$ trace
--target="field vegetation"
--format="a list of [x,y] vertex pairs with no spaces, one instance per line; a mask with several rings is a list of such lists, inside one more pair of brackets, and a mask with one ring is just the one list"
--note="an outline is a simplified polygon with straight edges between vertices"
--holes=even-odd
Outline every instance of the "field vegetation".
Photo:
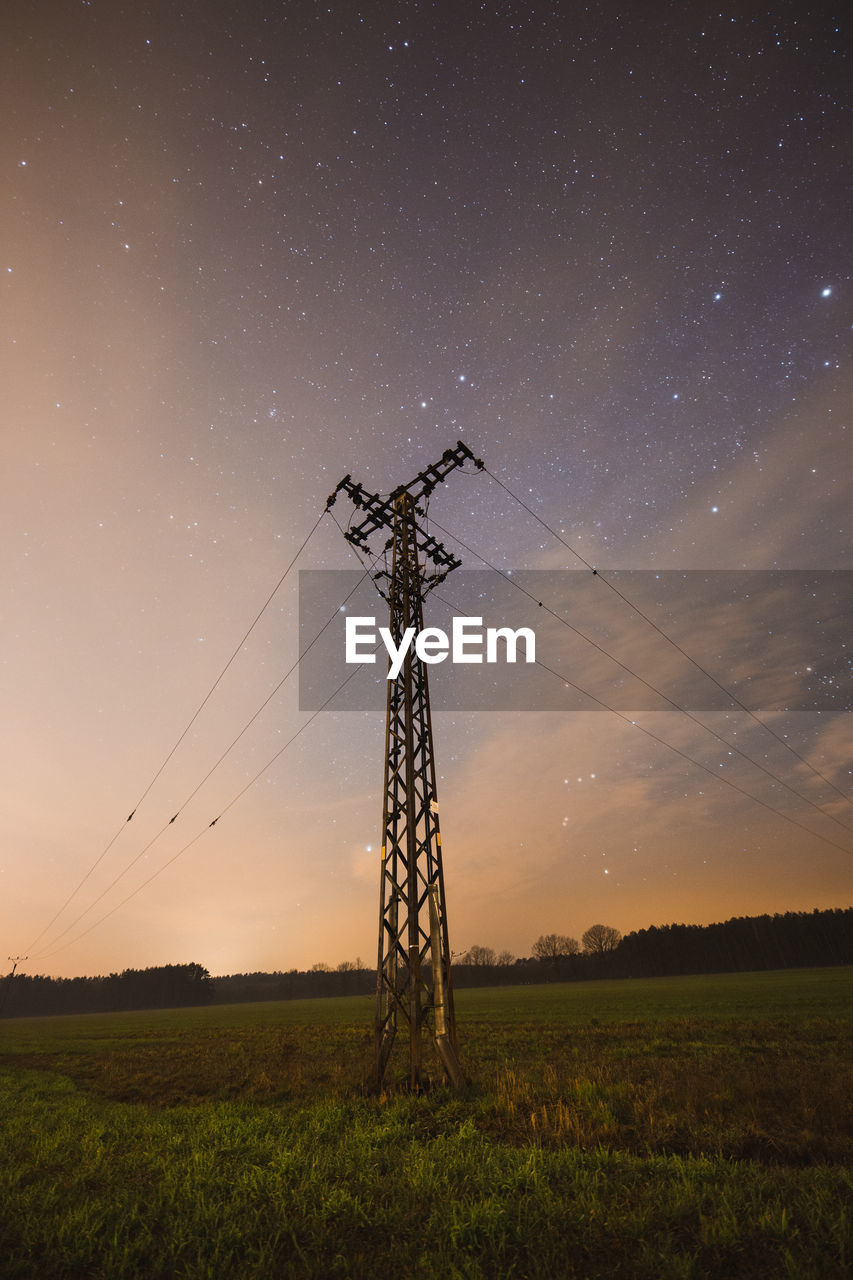
[[0,1022],[0,1275],[11,1280],[238,1277],[556,1277],[833,1279],[853,1275],[853,1059],[853,968],[481,989],[457,993],[460,1053],[472,1083],[459,1095],[443,1087],[436,1063],[434,1084],[416,1097],[403,1087],[406,1062],[393,1060],[387,1089],[379,1099],[369,1093],[372,1001],[365,997],[11,1021]]

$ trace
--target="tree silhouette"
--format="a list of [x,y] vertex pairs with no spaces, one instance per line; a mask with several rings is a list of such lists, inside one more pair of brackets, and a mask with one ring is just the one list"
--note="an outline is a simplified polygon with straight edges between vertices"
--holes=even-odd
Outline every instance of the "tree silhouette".
[[536,958],[543,961],[555,961],[564,956],[577,954],[580,948],[577,940],[565,935],[552,934],[540,936],[533,945],[532,950]]
[[621,940],[622,935],[618,929],[601,924],[594,924],[582,934],[582,941],[584,952],[591,954],[603,954],[615,950]]

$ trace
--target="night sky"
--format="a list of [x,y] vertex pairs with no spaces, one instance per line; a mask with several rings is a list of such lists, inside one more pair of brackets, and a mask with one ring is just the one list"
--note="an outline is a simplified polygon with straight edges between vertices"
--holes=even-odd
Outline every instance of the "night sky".
[[[322,711],[268,769],[264,767],[306,720],[292,675],[202,786],[198,786],[298,657],[298,568],[354,569],[358,562],[328,515],[172,756],[150,786],[346,472],[375,492],[389,492],[462,438],[495,476],[599,570],[853,570],[849,533],[853,219],[850,16],[847,5],[308,3],[11,2],[2,15],[2,536],[2,767],[0,771],[0,947],[31,972],[71,975],[196,960],[217,974],[376,958],[384,711]],[[707,773],[608,711],[437,711],[434,722],[451,945],[457,953],[476,943],[527,956],[540,933],[579,934],[598,920],[622,929],[850,904],[853,851],[848,683],[835,709],[758,709],[801,759],[737,708],[701,716],[802,796],[798,798],[677,711],[645,710],[636,720],[710,769]],[[432,496],[431,518],[502,570],[579,568],[578,560],[489,475],[465,467]],[[684,594],[670,625],[724,684],[745,673],[720,623]],[[639,669],[650,649],[644,621],[608,602],[608,644]],[[850,680],[849,651],[791,643],[780,679],[831,663],[836,681]],[[567,648],[563,674],[583,684],[584,657]],[[469,570],[483,562],[434,528]],[[656,649],[650,678],[665,689],[668,668]]]

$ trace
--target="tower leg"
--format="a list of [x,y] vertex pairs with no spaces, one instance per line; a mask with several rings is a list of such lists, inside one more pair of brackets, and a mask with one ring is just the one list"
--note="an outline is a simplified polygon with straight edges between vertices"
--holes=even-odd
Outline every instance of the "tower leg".
[[453,1088],[460,1089],[465,1085],[465,1078],[458,1060],[455,1047],[448,1032],[447,994],[442,961],[442,941],[439,914],[439,886],[435,884],[429,886],[429,910],[433,980],[434,1036],[437,1051]]

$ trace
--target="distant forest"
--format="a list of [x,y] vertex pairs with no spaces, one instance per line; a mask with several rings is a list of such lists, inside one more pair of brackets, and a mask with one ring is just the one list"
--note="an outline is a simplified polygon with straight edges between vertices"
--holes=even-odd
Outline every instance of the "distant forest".
[[[456,988],[620,978],[845,965],[853,963],[853,907],[738,918],[706,926],[676,924],[652,927],[625,935],[611,950],[489,963],[453,963],[453,981]],[[181,964],[134,970],[97,977],[51,978],[19,973],[0,981],[0,1016],[7,1017],[117,1011],[372,993],[375,989],[375,970],[345,964],[333,971],[322,965],[306,971],[240,974],[214,978],[200,964]],[[493,955],[487,948],[472,948],[472,952]]]

